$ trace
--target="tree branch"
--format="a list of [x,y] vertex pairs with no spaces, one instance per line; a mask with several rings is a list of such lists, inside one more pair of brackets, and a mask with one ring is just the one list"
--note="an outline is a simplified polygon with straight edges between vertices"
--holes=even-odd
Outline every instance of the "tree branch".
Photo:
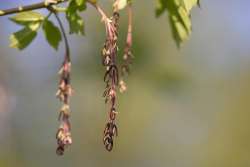
[[[41,2],[28,5],[24,6],[21,6],[13,8],[8,9],[0,10],[0,17],[3,16],[18,13],[28,11],[40,9],[47,8],[51,6],[52,5],[57,5],[61,3],[67,2],[69,0],[46,0],[43,2]],[[87,2],[91,4],[98,12],[101,16],[104,21],[108,19],[107,15],[105,13],[95,2],[87,0]]]
[[51,5],[56,5],[67,1],[69,0],[61,0],[53,1],[45,0],[44,2],[36,3],[24,6],[21,6],[13,8],[8,9],[0,10],[0,16],[3,16],[16,13],[27,11],[34,10],[38,9],[47,8]]
[[[3,16],[18,13],[26,11],[35,10],[40,9],[47,8],[52,5],[57,5],[61,3],[67,2],[69,0],[46,0],[43,2],[41,2],[28,5],[25,6],[21,6],[13,8],[8,9],[0,10],[0,16]],[[97,9],[97,10],[104,19],[108,18],[101,8],[95,3],[91,1],[87,0],[87,2],[91,4],[93,7]]]

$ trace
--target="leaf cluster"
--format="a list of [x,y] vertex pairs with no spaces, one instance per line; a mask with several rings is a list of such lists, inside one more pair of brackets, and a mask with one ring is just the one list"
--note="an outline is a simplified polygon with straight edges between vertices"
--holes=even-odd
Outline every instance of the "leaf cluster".
[[[62,30],[54,23],[49,19],[51,13],[47,16],[45,16],[40,13],[33,11],[19,13],[9,19],[18,25],[22,26],[22,29],[14,33],[10,37],[10,46],[21,50],[25,48],[34,40],[37,35],[38,30],[42,27],[45,37],[50,45],[57,50],[59,45],[62,40]],[[155,12],[157,17],[161,16],[163,13],[167,12],[172,32],[173,37],[178,47],[186,40],[188,39],[190,35],[192,30],[191,17],[191,11],[195,6],[199,5],[199,0],[156,0],[157,4]],[[86,9],[86,3],[88,2],[93,4],[97,4],[97,0],[69,0],[65,9],[65,17],[68,22],[69,28],[69,34],[84,35],[84,22],[80,14],[82,12]],[[126,7],[130,3],[132,3],[132,0],[117,0],[113,3],[113,7],[117,9],[117,10],[121,10]]]
[[200,4],[198,0],[158,0],[158,2],[156,12],[156,16],[158,17],[164,13],[166,10],[168,13],[168,15],[171,28],[173,37],[175,40],[178,47],[179,47],[182,42],[188,39],[190,35],[192,30],[191,17],[191,11],[193,7]]

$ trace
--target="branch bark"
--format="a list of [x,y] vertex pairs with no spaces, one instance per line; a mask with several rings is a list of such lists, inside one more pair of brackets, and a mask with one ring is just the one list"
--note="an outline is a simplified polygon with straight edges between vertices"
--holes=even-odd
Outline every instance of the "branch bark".
[[52,5],[56,5],[67,1],[69,0],[64,0],[50,1],[46,0],[43,2],[41,2],[28,5],[24,6],[21,6],[13,8],[8,9],[0,10],[0,16],[4,16],[6,15],[18,13],[26,11],[34,10],[38,9],[47,8]]
[[[67,0],[54,0],[56,1],[50,0],[45,0],[45,1],[28,5],[24,6],[21,6],[13,8],[8,9],[0,10],[0,17],[3,16],[18,13],[28,11],[35,10],[39,9],[48,8],[52,5],[57,5],[69,1]],[[96,8],[98,12],[101,16],[103,20],[106,20],[108,18],[104,11],[95,3],[91,1],[87,0],[87,2],[91,4],[94,8]]]

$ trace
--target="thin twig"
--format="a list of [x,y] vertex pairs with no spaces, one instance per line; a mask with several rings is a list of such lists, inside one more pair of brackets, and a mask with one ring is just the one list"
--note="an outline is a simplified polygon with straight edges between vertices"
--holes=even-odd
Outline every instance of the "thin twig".
[[132,3],[130,3],[132,2],[128,3],[128,33],[132,33],[132,13],[133,15],[132,8]]
[[0,10],[0,16],[4,16],[6,15],[18,13],[26,11],[34,10],[38,9],[47,8],[52,5],[55,5],[65,2],[69,1],[67,0],[58,0],[54,2],[55,1],[51,2],[46,0],[42,2],[41,2],[28,5],[24,6],[21,6],[13,8],[8,9]]
[[67,61],[71,62],[70,61],[70,51],[69,47],[70,49],[69,45],[65,30],[61,21],[60,18],[56,12],[54,12],[54,14],[56,18],[56,20],[57,20],[60,27],[61,32],[62,32],[65,44],[65,49],[66,51]]

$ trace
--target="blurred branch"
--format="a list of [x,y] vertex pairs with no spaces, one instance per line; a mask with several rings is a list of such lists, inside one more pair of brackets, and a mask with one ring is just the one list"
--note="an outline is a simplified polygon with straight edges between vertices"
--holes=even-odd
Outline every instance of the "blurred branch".
[[8,9],[0,10],[0,16],[3,16],[11,14],[18,13],[26,11],[34,10],[38,9],[47,8],[52,5],[56,5],[67,1],[69,0],[45,0],[44,2],[36,3],[24,6],[21,6],[13,8]]
[[[20,6],[13,8],[0,10],[0,16],[3,16],[18,13],[26,11],[28,11],[40,9],[47,8],[51,7],[51,5],[57,5],[68,1],[70,0],[45,0],[45,1],[28,5],[24,6]],[[94,2],[91,0],[90,0],[85,1],[89,3],[93,6],[94,6],[101,15],[103,17],[105,17],[106,16],[102,9]]]

